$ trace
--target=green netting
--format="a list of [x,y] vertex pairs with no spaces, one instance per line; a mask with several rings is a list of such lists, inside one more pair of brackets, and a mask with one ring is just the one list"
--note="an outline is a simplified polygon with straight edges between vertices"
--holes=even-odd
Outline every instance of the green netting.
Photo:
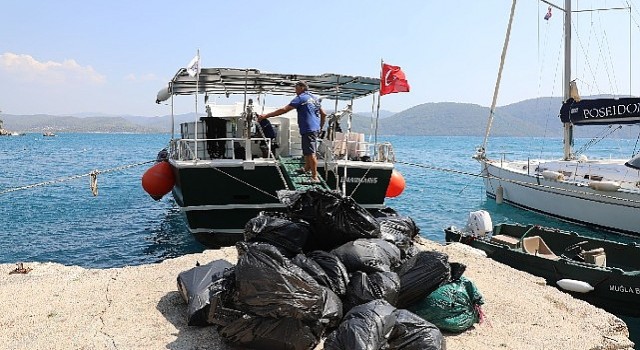
[[460,279],[441,286],[420,302],[416,304],[412,307],[412,311],[428,321],[432,323],[442,330],[454,332],[461,332],[467,329],[479,321],[480,316],[479,311],[479,306],[485,303],[483,298],[473,282],[462,275]]

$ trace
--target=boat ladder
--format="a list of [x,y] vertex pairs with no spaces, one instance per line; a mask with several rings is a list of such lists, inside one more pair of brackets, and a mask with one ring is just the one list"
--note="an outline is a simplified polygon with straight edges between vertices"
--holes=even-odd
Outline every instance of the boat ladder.
[[293,190],[300,191],[304,191],[311,188],[318,187],[329,189],[329,187],[319,173],[320,183],[308,183],[311,179],[311,174],[298,171],[304,166],[304,161],[302,157],[279,157],[279,162],[285,176],[290,183],[293,184]]

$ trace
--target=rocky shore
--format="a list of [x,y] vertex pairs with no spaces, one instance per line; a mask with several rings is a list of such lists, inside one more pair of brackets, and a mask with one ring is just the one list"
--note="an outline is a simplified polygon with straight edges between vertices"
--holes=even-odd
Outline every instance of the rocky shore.
[[[108,269],[88,269],[51,263],[24,262],[24,268],[31,269],[27,274],[9,273],[16,269],[16,264],[0,264],[0,349],[169,349],[176,350],[199,349],[233,349],[222,342],[213,327],[191,327],[186,325],[186,305],[177,290],[176,279],[178,274],[200,263],[223,259],[235,264],[237,260],[236,248],[230,247],[168,260],[161,263],[140,266]],[[633,349],[625,323],[617,317],[545,284],[543,280],[480,256],[477,251],[459,244],[444,246],[421,238],[418,245],[421,249],[436,250],[448,254],[450,262],[460,262],[467,266],[465,276],[473,281],[485,298],[484,312],[488,320],[460,334],[446,334],[447,350],[470,349],[563,349],[567,350],[610,349]]]

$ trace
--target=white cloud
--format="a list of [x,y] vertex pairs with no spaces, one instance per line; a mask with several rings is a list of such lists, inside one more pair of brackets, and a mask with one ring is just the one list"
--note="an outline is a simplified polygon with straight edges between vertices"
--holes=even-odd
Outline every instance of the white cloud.
[[90,66],[82,66],[72,59],[68,59],[61,62],[48,61],[42,62],[35,59],[32,56],[24,54],[4,53],[0,55],[0,72],[21,81],[37,81],[41,83],[50,84],[73,83],[85,82],[101,84],[107,80],[105,76],[97,72]]
[[135,82],[157,81],[160,79],[155,75],[156,74],[150,73],[138,75],[131,73],[124,77],[124,80]]

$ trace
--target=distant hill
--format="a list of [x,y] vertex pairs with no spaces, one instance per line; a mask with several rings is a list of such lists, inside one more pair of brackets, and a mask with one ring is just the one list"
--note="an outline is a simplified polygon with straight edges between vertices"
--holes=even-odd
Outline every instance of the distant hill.
[[[440,103],[427,103],[418,105],[379,121],[378,132],[383,135],[467,136],[484,136],[489,116],[490,108],[468,103],[442,102]],[[562,102],[561,97],[542,97],[522,101],[512,104],[496,108],[490,134],[495,137],[563,137],[563,127],[558,115]],[[574,128],[574,137],[593,138],[607,132],[607,126],[581,126]],[[354,116],[353,129],[360,132],[369,132],[370,118],[361,116]],[[638,138],[638,127],[627,127],[617,131],[616,136],[622,138]],[[598,95],[587,98],[607,98],[611,95]]]
[[[489,115],[489,108],[473,104],[459,103],[428,103],[413,107],[381,121],[381,129],[384,134],[399,135],[426,135],[449,136],[477,136],[484,135]],[[495,136],[524,136],[541,135],[543,126],[517,118],[498,109],[495,114],[503,121],[494,123],[491,134]]]
[[[484,136],[489,115],[489,108],[469,103],[442,102],[421,104],[398,113],[380,110],[377,131],[382,135],[470,136]],[[154,117],[132,116],[107,116],[97,113],[95,115],[85,114],[80,116],[26,115],[2,115],[5,130],[21,132],[40,132],[44,131],[63,132],[120,132],[143,133],[168,133],[171,129],[171,116]],[[561,97],[543,97],[527,100],[496,108],[490,136],[509,136],[562,137],[563,130],[558,114],[561,104]],[[352,130],[369,134],[373,122],[370,113],[354,113],[352,120]],[[583,127],[575,128],[577,137],[593,137],[603,130],[603,126]],[[180,134],[180,123],[196,120],[195,113],[175,115],[175,132]],[[626,128],[618,136],[636,138],[637,128]],[[347,121],[343,121],[343,129]]]
[[[81,117],[75,116],[59,116],[42,114],[34,115],[12,115],[4,114],[0,117],[4,122],[5,129],[12,131],[32,133],[39,133],[44,131],[63,132],[75,132],[79,133],[88,132],[94,132],[117,133],[121,132],[138,133],[168,133],[171,129],[171,116],[154,117],[132,116],[110,116],[85,114]],[[189,113],[174,116],[176,128],[176,133],[180,131],[180,123],[195,120],[195,113]]]
[[[394,115],[396,113],[386,110],[380,110],[378,114],[380,119],[384,119]],[[372,113],[361,113],[364,115],[369,115]]]
[[156,127],[140,125],[131,122],[121,117],[105,117],[101,116],[97,117],[85,117],[85,118],[66,116],[55,116],[42,114],[36,115],[4,115],[0,116],[3,120],[5,129],[18,132],[36,133],[40,133],[44,131],[63,132],[110,132],[114,133],[121,132],[152,133],[160,131]]
[[[483,136],[486,129],[490,109],[476,104],[447,102],[427,103],[418,105],[379,121],[379,133],[385,135],[400,135],[459,136]],[[555,130],[545,130],[545,123],[548,113],[540,110],[542,105],[538,105],[538,109],[530,110],[531,106],[529,100],[496,109],[491,135],[498,136],[561,136],[562,128],[560,123],[554,125]],[[369,132],[370,118],[359,115],[354,117],[353,129],[360,132]],[[556,115],[559,108],[561,99],[557,97],[557,104]]]

